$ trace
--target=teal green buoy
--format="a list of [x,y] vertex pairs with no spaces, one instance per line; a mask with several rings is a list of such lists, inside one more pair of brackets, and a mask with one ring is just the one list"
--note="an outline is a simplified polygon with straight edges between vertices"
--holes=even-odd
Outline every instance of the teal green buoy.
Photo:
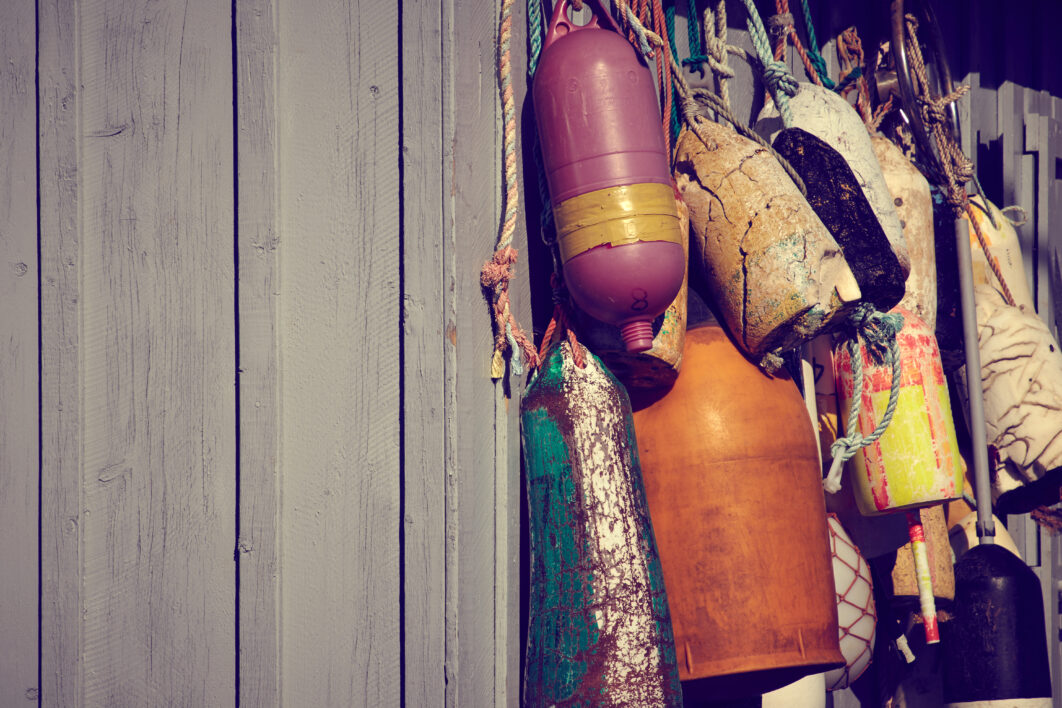
[[529,623],[524,695],[525,706],[683,706],[667,597],[643,485],[629,399],[625,390],[598,358],[580,346],[585,367],[577,366],[567,341],[553,348],[525,393],[521,406],[521,432],[529,501],[531,563]]

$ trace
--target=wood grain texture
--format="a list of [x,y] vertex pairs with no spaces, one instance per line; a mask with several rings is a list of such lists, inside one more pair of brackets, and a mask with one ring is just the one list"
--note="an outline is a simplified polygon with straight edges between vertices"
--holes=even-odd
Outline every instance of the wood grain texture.
[[[494,385],[488,376],[492,337],[490,315],[479,282],[480,267],[492,254],[500,224],[502,185],[500,111],[496,51],[498,16],[479,5],[452,1],[443,4],[443,137],[450,149],[445,160],[443,269],[445,274],[446,449],[446,705],[518,705],[520,644],[517,584],[519,568],[519,475],[518,406],[512,404],[523,388],[519,376]],[[530,317],[528,272],[522,259],[509,292],[515,315],[526,327]],[[513,12],[513,84],[518,96],[523,93],[525,21],[521,12]],[[525,256],[526,235],[519,229],[513,244]]]
[[40,211],[41,471],[41,673],[40,704],[48,708],[80,704],[84,673],[81,657],[82,644],[82,495],[80,319],[80,250],[79,129],[78,61],[74,36],[79,27],[77,0],[55,0],[38,4],[39,197]]
[[399,515],[400,413],[399,302],[398,16],[396,3],[316,0],[279,3],[277,73],[280,235],[282,242],[279,307],[281,380],[281,701],[283,705],[396,705],[400,700]]
[[405,705],[443,705],[445,701],[445,519],[446,515],[445,426],[444,310],[443,235],[443,179],[444,173],[442,123],[442,12],[431,3],[403,3],[401,20],[403,81],[402,86],[402,134],[403,292],[402,313],[404,345],[403,525],[404,603],[403,613],[404,695]]
[[235,608],[234,546],[235,454],[232,96],[230,6],[207,0],[160,4],[139,0],[93,0],[79,4],[80,154],[79,166],[81,298],[77,304],[82,336],[77,350],[81,361],[82,588],[81,659],[85,675],[80,700],[89,705],[220,705],[234,702]]
[[38,570],[38,394],[36,184],[35,4],[29,0],[18,0],[0,5],[0,102],[5,108],[0,114],[0,160],[6,167],[0,175],[0,307],[0,511],[0,634],[3,644],[0,662],[0,705],[22,705],[38,696],[38,649],[37,642]]
[[495,695],[495,566],[496,482],[502,471],[497,468],[496,407],[503,384],[496,388],[487,374],[492,343],[491,325],[479,283],[479,270],[494,248],[501,210],[499,104],[496,71],[497,14],[456,0],[444,5],[449,21],[444,27],[450,38],[444,45],[444,65],[449,67],[443,106],[447,124],[443,132],[453,143],[452,166],[444,221],[449,230],[444,248],[444,266],[452,279],[449,303],[447,380],[452,398],[447,409],[448,423],[447,609],[447,705],[492,705]]
[[236,55],[236,130],[238,298],[239,451],[237,529],[239,655],[237,661],[240,706],[279,706],[279,606],[278,509],[280,408],[278,358],[279,233],[277,226],[277,153],[275,76],[276,48],[275,8],[273,0],[242,0],[235,5]]

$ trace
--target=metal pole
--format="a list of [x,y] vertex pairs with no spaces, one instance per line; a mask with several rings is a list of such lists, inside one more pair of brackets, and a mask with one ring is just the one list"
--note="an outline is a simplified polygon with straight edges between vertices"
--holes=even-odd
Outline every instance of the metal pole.
[[988,462],[983,393],[973,281],[971,248],[969,238],[969,221],[960,218],[955,220],[955,234],[957,245],[962,322],[963,326],[971,436],[977,509],[977,530],[980,544],[994,544],[995,528],[992,513],[992,501]]

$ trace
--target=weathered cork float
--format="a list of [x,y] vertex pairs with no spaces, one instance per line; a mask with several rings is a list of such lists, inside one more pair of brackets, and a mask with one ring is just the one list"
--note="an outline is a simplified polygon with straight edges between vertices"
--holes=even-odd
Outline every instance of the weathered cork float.
[[521,434],[527,479],[531,550],[530,607],[523,704],[530,706],[640,705],[645,706],[682,706],[668,602],[641,475],[629,400],[622,386],[593,355],[584,350],[585,367],[577,366],[567,341],[552,349],[525,393],[521,405]]
[[668,591],[680,675],[687,700],[755,695],[786,685],[803,676],[844,665],[838,646],[837,614],[816,442],[799,390],[787,375],[770,378],[744,357],[720,326],[705,321],[703,304],[692,294],[683,368],[673,388],[665,396],[636,402],[635,423],[648,497]]
[[873,135],[870,140],[899,219],[910,260],[910,270],[906,280],[905,293],[898,306],[916,314],[933,331],[936,326],[937,287],[934,225],[932,195],[928,181],[893,142],[881,135]]
[[568,20],[569,0],[558,1],[544,43],[532,89],[542,156],[550,193],[565,281],[573,301],[585,312],[618,328],[629,352],[645,351],[653,347],[652,321],[668,307],[680,290],[686,266],[667,152],[662,131],[653,78],[609,15],[596,1],[588,3],[594,15],[586,25],[577,25]]
[[[608,368],[630,390],[668,388],[673,384],[681,366],[686,327],[688,280],[688,260],[679,292],[664,312],[654,323],[654,335],[651,349],[641,352],[630,352],[616,329],[578,311],[576,327],[581,341],[602,358]],[[679,215],[683,252],[688,254],[689,242],[689,211],[675,188],[677,210]]]
[[[887,310],[899,302],[910,267],[910,261],[900,222],[862,119],[844,99],[830,89],[801,82],[798,92],[788,100],[794,125],[785,130],[773,101],[767,101],[757,120],[754,130],[770,140],[775,148],[792,163],[801,161],[800,151],[807,153],[813,150],[819,161],[829,154],[839,155],[852,172],[863,196],[876,217],[880,231],[867,229],[860,239],[845,220],[855,218],[852,208],[863,203],[855,194],[832,187],[830,181],[837,172],[834,158],[820,168],[812,159],[803,170],[795,163],[794,167],[808,185],[808,198],[822,217],[824,208],[837,215],[835,224],[827,224],[832,229],[840,227],[845,231],[835,233],[862,289],[864,299],[874,303],[879,310]],[[797,129],[819,139],[812,142]]]
[[[943,506],[937,505],[919,510],[926,541],[926,548],[934,595],[938,600],[953,601],[955,596],[955,585],[951,546]],[[919,589],[917,583],[917,574],[910,542],[898,550],[892,570],[892,595],[903,605],[917,606],[919,598]]]
[[690,210],[691,264],[700,271],[711,299],[740,348],[755,359],[790,348],[833,326],[862,297],[858,285],[835,240],[774,157],[766,149],[726,127],[707,122],[701,127],[714,143],[706,146],[693,132],[682,131],[677,144],[675,172],[678,188]]

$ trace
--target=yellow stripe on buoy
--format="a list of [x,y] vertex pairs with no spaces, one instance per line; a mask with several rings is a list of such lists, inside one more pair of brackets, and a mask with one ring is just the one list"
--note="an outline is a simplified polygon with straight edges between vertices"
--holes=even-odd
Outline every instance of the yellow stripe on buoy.
[[586,193],[564,201],[553,208],[561,257],[565,263],[579,254],[602,245],[618,246],[644,241],[663,241],[681,244],[680,222],[673,189],[669,184],[642,183],[607,188]]

